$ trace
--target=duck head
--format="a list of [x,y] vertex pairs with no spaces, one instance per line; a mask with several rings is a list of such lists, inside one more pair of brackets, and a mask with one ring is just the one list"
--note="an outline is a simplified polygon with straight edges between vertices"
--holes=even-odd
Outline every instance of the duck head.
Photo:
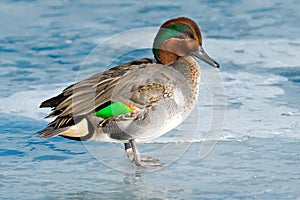
[[202,38],[200,30],[197,24],[192,20],[183,16],[178,18],[172,19],[165,22],[160,28],[154,40],[153,47],[153,53],[157,61],[162,64],[169,65],[173,63],[178,59],[183,56],[192,56],[196,57],[214,67],[219,68],[219,64],[207,55],[207,54],[202,47]]

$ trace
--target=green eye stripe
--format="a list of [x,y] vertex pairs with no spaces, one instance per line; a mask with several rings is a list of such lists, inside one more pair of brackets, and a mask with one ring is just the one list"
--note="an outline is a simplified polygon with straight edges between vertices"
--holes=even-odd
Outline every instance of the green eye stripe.
[[160,29],[158,35],[155,39],[154,44],[153,46],[155,55],[158,55],[158,51],[160,46],[162,42],[168,39],[173,37],[177,37],[181,35],[185,32],[192,32],[191,28],[188,25],[184,24],[173,24],[166,27]]
[[95,112],[95,115],[102,118],[108,118],[114,116],[116,116],[132,112],[133,110],[129,108],[126,104],[124,104],[121,102],[115,102]]

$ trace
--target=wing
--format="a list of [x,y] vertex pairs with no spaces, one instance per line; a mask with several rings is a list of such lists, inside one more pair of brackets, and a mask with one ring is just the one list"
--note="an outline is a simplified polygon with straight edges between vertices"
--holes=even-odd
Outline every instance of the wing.
[[134,68],[138,68],[145,65],[155,63],[152,59],[145,58],[140,60],[133,61],[110,69],[101,73],[96,74],[84,80],[74,84],[64,89],[62,93],[41,103],[40,108],[45,107],[49,107],[53,108],[52,111],[46,118],[55,117],[65,117],[70,115],[77,116],[84,115],[89,113],[95,110],[96,108],[110,100],[111,98],[112,91],[115,86],[130,69]]
[[[168,67],[156,63],[150,59],[141,59],[115,67],[102,73],[97,74],[89,78],[68,87],[59,95],[43,102],[40,107],[53,107],[52,112],[46,117],[57,117],[54,121],[49,124],[47,128],[37,133],[45,137],[51,137],[56,135],[60,135],[68,137],[81,137],[89,133],[77,134],[66,132],[67,128],[85,120],[86,127],[91,126],[95,127],[91,119],[90,121],[88,116],[98,117],[97,125],[104,126],[112,121],[133,120],[139,117],[144,117],[144,113],[154,104],[166,98],[171,98],[174,92],[176,85],[176,79],[178,79],[178,73]],[[64,135],[60,133],[65,132]]]

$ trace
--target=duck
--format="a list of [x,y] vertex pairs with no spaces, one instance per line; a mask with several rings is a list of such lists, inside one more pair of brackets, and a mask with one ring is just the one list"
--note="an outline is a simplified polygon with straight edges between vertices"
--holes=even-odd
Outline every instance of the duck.
[[44,129],[37,132],[42,138],[51,138],[57,136],[61,136],[68,139],[80,141],[118,142],[124,144],[125,154],[134,165],[142,167],[163,167],[164,163],[149,156],[141,156],[137,144],[157,138],[169,132],[183,122],[191,113],[197,102],[201,73],[198,59],[215,68],[220,68],[219,64],[207,54],[202,45],[202,37],[200,29],[196,22],[186,17],[179,17],[168,20],[161,25],[154,39],[152,50],[155,58],[144,58],[136,60],[114,67],[73,84],[66,88],[58,95],[44,101],[40,104],[40,108],[51,107],[51,112],[44,118],[55,118]]

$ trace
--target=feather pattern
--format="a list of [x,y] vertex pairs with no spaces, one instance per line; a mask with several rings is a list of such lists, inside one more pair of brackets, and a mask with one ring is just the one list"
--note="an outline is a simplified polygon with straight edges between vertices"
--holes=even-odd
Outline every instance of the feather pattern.
[[[120,100],[129,101],[126,98],[126,94],[120,95],[120,90],[125,88],[119,88],[115,91],[117,85],[121,85],[125,83],[125,87],[131,84],[133,75],[128,75],[128,71],[134,71],[155,63],[153,59],[143,58],[145,59],[136,60],[113,68],[104,72],[94,75],[89,78],[68,87],[60,94],[43,102],[39,107],[53,107],[52,112],[46,118],[57,117],[54,121],[49,124],[47,128],[37,133],[45,137],[52,137],[66,131],[66,127],[75,125],[74,119],[77,118],[77,122],[91,114],[99,107],[109,101],[114,100]],[[101,124],[107,124],[108,121],[117,120],[121,120],[122,116],[110,119]],[[142,110],[146,105],[141,104],[141,102],[135,102]],[[124,115],[123,119],[128,120],[130,116]],[[118,98],[114,95],[114,91],[119,96]],[[130,117],[130,119],[137,118],[136,117]],[[131,82],[126,84],[127,81]]]

